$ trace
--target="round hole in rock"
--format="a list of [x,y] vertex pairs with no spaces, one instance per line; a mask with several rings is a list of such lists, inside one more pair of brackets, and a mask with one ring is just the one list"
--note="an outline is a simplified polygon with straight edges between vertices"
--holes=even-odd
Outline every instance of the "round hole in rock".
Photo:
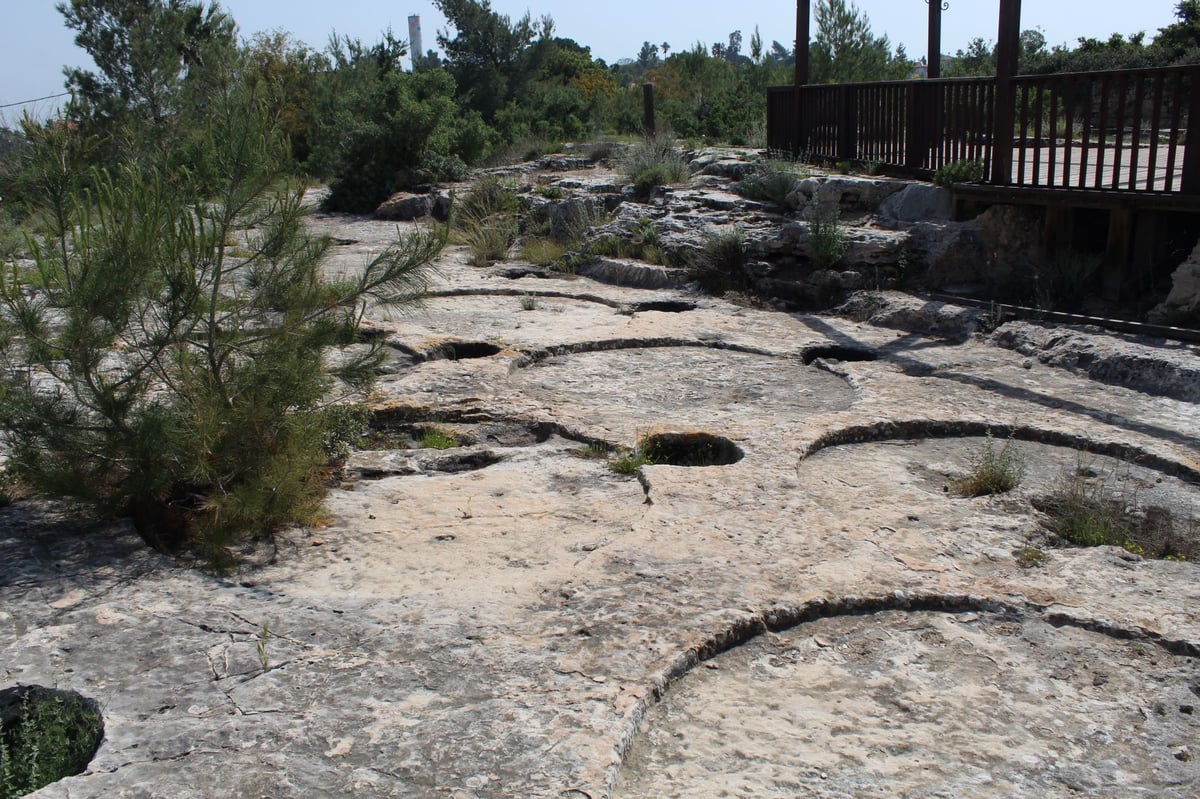
[[443,359],[452,360],[479,359],[491,357],[500,353],[502,348],[494,344],[483,342],[448,342],[425,352],[425,360],[439,360]]
[[96,753],[104,734],[103,720],[97,702],[74,692],[47,688],[34,685],[0,690],[0,778],[6,796],[22,796],[66,777],[82,773]]
[[679,313],[691,311],[697,309],[695,303],[680,301],[663,300],[661,301],[650,301],[635,303],[628,306],[629,310],[634,313],[643,312],[650,312],[654,311],[666,313]]
[[701,467],[730,465],[738,462],[744,457],[744,453],[736,444],[725,438],[705,433],[663,433],[646,436],[640,444],[646,457],[651,463],[688,467]]
[[803,349],[802,360],[805,365],[811,364],[818,359],[836,360],[846,362],[867,362],[877,360],[877,354],[870,350],[856,347],[837,345],[819,345]]

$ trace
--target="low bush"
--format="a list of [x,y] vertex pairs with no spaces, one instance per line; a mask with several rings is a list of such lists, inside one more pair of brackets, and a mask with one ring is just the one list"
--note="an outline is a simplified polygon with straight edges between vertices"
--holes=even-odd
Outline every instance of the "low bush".
[[744,289],[746,284],[745,266],[747,262],[746,242],[741,231],[711,233],[707,235],[700,250],[691,256],[691,269],[696,280],[705,291],[715,294]]
[[831,269],[841,263],[848,249],[845,231],[841,224],[839,212],[836,208],[818,208],[809,223],[809,255],[814,264],[821,269]]
[[621,160],[621,173],[634,188],[636,196],[640,199],[648,199],[657,187],[681,183],[687,180],[691,173],[689,164],[682,154],[670,142],[648,139],[628,149]]
[[1045,514],[1043,521],[1045,527],[1065,542],[1079,546],[1118,546],[1136,554],[1154,558],[1183,561],[1200,559],[1200,530],[1195,519],[1177,520],[1170,510],[1162,507],[1141,507],[1137,498],[1111,475],[1094,475],[1094,470],[1081,466],[1063,476],[1050,496],[1035,500],[1035,506]]
[[948,188],[958,183],[973,183],[981,181],[984,176],[983,163],[972,160],[958,160],[945,165],[936,171],[934,178],[934,183],[940,186]]
[[451,213],[454,241],[466,245],[471,251],[471,263],[476,266],[487,266],[506,257],[516,242],[519,234],[519,214],[521,207],[515,186],[496,177],[486,177],[477,182],[463,198],[454,203]]
[[1012,439],[1008,439],[998,447],[990,434],[986,440],[972,456],[969,475],[954,482],[954,491],[962,496],[977,497],[1005,493],[1017,487],[1023,478],[1026,470],[1026,463],[1024,455],[1015,445]]
[[769,202],[781,207],[785,206],[787,198],[791,193],[797,181],[810,177],[810,171],[803,165],[787,158],[773,157],[764,161],[750,174],[736,184],[736,191],[744,197],[764,202]]

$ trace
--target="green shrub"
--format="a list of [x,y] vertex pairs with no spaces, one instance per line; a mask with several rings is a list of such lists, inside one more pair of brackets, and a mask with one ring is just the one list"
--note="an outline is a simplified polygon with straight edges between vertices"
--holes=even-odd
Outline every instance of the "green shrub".
[[88,765],[100,743],[103,733],[103,723],[95,704],[73,694],[34,687],[29,687],[3,692],[11,696],[10,702],[16,706],[13,720],[4,724],[0,731],[0,799],[15,799],[38,790],[65,777],[81,773]]
[[958,160],[945,165],[936,172],[933,179],[935,184],[948,188],[958,183],[973,183],[981,181],[984,175],[983,165],[980,161],[966,160]]
[[515,215],[520,211],[521,207],[515,184],[498,177],[486,176],[475,182],[468,193],[454,203],[452,211],[452,219],[455,227],[464,227],[496,215]]
[[954,485],[955,492],[963,496],[976,497],[1005,493],[1017,487],[1025,475],[1026,464],[1024,455],[1014,444],[1013,440],[1008,438],[998,449],[990,433],[986,440],[972,456],[969,475],[956,481]]
[[525,238],[521,245],[520,252],[522,258],[537,266],[549,267],[559,263],[566,253],[566,246],[548,237]]
[[810,173],[806,167],[794,161],[784,158],[772,157],[763,162],[750,174],[737,183],[735,189],[739,194],[747,198],[772,203],[781,207],[786,205],[786,199],[791,193],[796,182],[809,177]]
[[484,266],[505,259],[519,236],[519,213],[521,206],[515,187],[502,179],[494,177],[485,177],[477,182],[463,198],[455,203],[452,209],[452,222],[455,240],[469,247],[471,251],[471,264],[478,266]]
[[831,269],[841,263],[847,251],[846,235],[840,221],[840,215],[837,209],[818,208],[809,223],[809,256],[820,269]]
[[741,231],[710,233],[706,237],[700,250],[692,255],[691,266],[694,277],[704,290],[716,294],[739,290],[745,287],[746,281],[745,266],[747,262],[746,243]]
[[690,166],[682,154],[669,142],[648,139],[630,148],[622,158],[621,171],[626,180],[634,186],[636,196],[642,199],[648,199],[655,188],[685,182],[690,176]]
[[[75,134],[67,126],[46,128],[35,145],[44,193],[31,199],[53,222],[34,252],[31,274],[8,270],[0,279],[0,418],[16,473],[41,490],[86,501],[102,513],[129,513],[148,543],[170,552],[194,544],[216,564],[225,562],[230,544],[313,518],[323,495],[325,466],[343,443],[343,414],[331,401],[369,386],[385,354],[382,341],[350,351],[334,368],[324,356],[327,349],[358,344],[357,327],[369,302],[400,306],[419,296],[445,240],[440,232],[412,233],[377,255],[355,277],[329,280],[321,267],[333,243],[304,232],[303,186],[283,182],[290,154],[256,89],[236,86],[211,98],[206,160],[220,166],[221,183],[214,194],[199,195],[185,180],[164,179],[151,160],[90,173],[91,189],[80,188],[72,164],[61,156]],[[240,241],[236,258],[229,241]]]
[[1064,541],[1079,546],[1118,546],[1136,554],[1154,558],[1183,561],[1200,559],[1200,530],[1194,518],[1186,523],[1175,518],[1169,509],[1157,507],[1141,508],[1136,496],[1122,486],[1117,486],[1113,475],[1094,475],[1094,471],[1081,465],[1072,472],[1063,475],[1055,489],[1049,496],[1035,500],[1035,506],[1044,513],[1043,525]]

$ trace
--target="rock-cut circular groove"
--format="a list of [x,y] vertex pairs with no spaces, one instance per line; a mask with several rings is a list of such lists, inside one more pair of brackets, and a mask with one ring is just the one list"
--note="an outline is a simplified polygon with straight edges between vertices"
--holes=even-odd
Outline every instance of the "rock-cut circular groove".
[[850,426],[826,432],[803,449],[800,454],[801,461],[825,449],[856,444],[917,439],[940,439],[983,436],[990,435],[998,439],[1012,439],[1066,447],[1096,455],[1106,456],[1132,463],[1190,483],[1200,483],[1200,471],[1190,465],[1145,450],[1133,445],[1110,442],[1100,442],[1069,433],[1020,425],[1005,425],[974,421],[936,420],[897,420]]
[[[1064,787],[1059,780],[1079,780],[1083,795],[1132,795],[1121,788],[1198,784],[1200,768],[1178,744],[1193,740],[1200,723],[1191,712],[1196,699],[1195,658],[1200,657],[1200,642],[1168,638],[1145,629],[971,595],[922,594],[899,591],[881,596],[820,599],[746,615],[677,656],[628,716],[622,763],[611,771],[608,787],[616,799],[693,795],[801,795],[819,797],[895,795],[1047,796]],[[1113,773],[1102,765],[1110,755],[1127,760],[1121,786],[1102,782]],[[1165,718],[1138,715],[1145,702],[1165,704]],[[712,670],[695,667],[720,655]],[[1031,764],[1027,752],[1042,758]]]
[[835,360],[846,362],[868,362],[878,360],[878,355],[873,351],[865,348],[836,345],[817,345],[804,348],[801,354],[801,358],[804,364],[809,365],[818,359]]
[[731,351],[745,354],[769,357],[782,357],[775,353],[758,348],[715,340],[670,338],[631,338],[629,339],[613,339],[579,342],[571,344],[551,346],[543,349],[526,351],[523,356],[513,363],[513,370],[526,368],[551,358],[557,357],[624,350],[639,350],[673,348],[694,348]]
[[641,446],[646,457],[652,464],[688,467],[703,467],[733,465],[743,459],[745,453],[737,445],[728,439],[706,433],[691,432],[689,433],[659,433],[646,436],[641,441]]
[[503,351],[502,347],[488,342],[471,342],[458,341],[443,343],[418,354],[426,361],[439,360],[456,360],[479,359],[495,356]]
[[0,737],[5,745],[4,787],[15,791],[14,795],[24,795],[64,778],[82,773],[94,757],[104,736],[104,723],[98,702],[74,692],[32,685],[0,689]]

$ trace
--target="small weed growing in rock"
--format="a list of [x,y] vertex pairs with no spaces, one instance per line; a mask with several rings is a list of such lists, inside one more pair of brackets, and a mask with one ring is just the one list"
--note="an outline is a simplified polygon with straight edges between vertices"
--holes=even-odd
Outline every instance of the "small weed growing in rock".
[[969,160],[958,160],[945,165],[936,172],[933,179],[936,185],[948,188],[957,183],[972,183],[979,182],[983,177],[983,164],[977,161]]
[[610,456],[612,449],[606,442],[591,442],[585,447],[580,447],[570,451],[572,455],[588,460],[605,460]]
[[642,466],[650,465],[654,462],[649,456],[641,439],[632,449],[620,449],[618,456],[609,463],[609,467],[613,472],[623,475],[635,475]]
[[520,300],[521,309],[524,311],[533,311],[538,309],[538,302],[536,297],[532,295],[526,294]]
[[1023,568],[1037,568],[1043,566],[1048,561],[1049,557],[1045,551],[1038,547],[1034,546],[1027,546],[1016,553],[1016,561],[1018,565]]
[[421,447],[426,449],[445,450],[457,447],[460,443],[456,438],[440,428],[436,427],[427,427],[422,432],[420,443]]
[[809,256],[820,269],[830,269],[841,263],[847,251],[846,235],[840,221],[840,215],[837,209],[818,208],[809,224]]
[[271,669],[269,657],[267,650],[267,642],[271,635],[268,623],[264,622],[262,625],[257,637],[256,648],[262,670],[266,672]]
[[82,772],[94,754],[102,736],[103,725],[98,710],[93,703],[75,695],[35,688],[20,689],[19,698],[10,701],[16,711],[0,729],[0,799],[16,799],[66,777]]
[[1025,474],[1026,462],[1023,453],[1016,448],[1012,439],[1006,440],[998,449],[993,437],[989,434],[986,440],[972,456],[969,475],[954,482],[955,493],[968,497],[977,497],[1005,493],[1019,485]]
[[1179,523],[1168,508],[1154,507],[1140,508],[1136,495],[1124,486],[1115,486],[1113,475],[1097,475],[1094,470],[1081,464],[1073,472],[1063,475],[1051,496],[1034,501],[1035,507],[1044,513],[1043,526],[1065,541],[1078,546],[1118,546],[1138,555],[1167,560],[1188,561],[1200,559],[1200,532],[1194,519],[1187,523]]
[[690,167],[682,154],[669,142],[653,140],[647,140],[631,148],[622,159],[621,171],[626,180],[634,186],[636,196],[640,199],[648,199],[655,188],[684,182],[690,175]]

